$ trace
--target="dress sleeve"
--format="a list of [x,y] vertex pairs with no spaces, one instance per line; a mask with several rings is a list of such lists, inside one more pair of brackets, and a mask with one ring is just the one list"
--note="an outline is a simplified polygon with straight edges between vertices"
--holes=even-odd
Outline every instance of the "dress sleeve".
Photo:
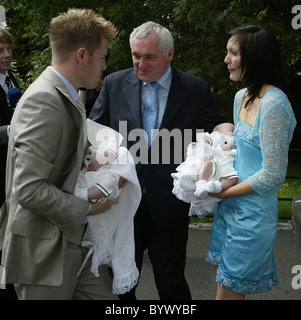
[[262,106],[262,110],[260,115],[259,134],[260,145],[262,154],[262,169],[248,179],[252,188],[261,195],[270,190],[278,190],[284,182],[286,175],[288,159],[288,151],[291,138],[290,137],[290,116],[285,107],[275,100],[269,101],[269,106]]

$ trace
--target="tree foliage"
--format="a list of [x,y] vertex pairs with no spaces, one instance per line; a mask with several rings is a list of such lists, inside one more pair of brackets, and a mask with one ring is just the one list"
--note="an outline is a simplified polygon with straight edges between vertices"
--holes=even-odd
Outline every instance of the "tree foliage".
[[100,13],[106,18],[113,22],[118,31],[116,39],[111,43],[110,48],[111,57],[107,71],[112,72],[132,66],[129,44],[129,35],[134,28],[144,22],[150,20],[156,21],[167,27],[173,34],[175,41],[175,57],[173,63],[175,67],[206,80],[211,85],[212,93],[224,115],[231,120],[233,98],[238,84],[229,81],[227,70],[224,62],[227,32],[233,28],[246,23],[262,24],[270,28],[277,36],[281,45],[287,76],[293,88],[297,82],[300,87],[301,55],[301,29],[297,30],[293,29],[291,23],[293,17],[292,10],[293,6],[298,5],[298,0],[234,0],[230,1],[218,0],[130,0],[78,0],[2,0],[2,5],[7,9],[8,27],[17,40],[14,50],[14,57],[17,62],[17,68],[26,88],[50,63],[51,59],[48,36],[48,29],[51,18],[71,7],[90,8]]

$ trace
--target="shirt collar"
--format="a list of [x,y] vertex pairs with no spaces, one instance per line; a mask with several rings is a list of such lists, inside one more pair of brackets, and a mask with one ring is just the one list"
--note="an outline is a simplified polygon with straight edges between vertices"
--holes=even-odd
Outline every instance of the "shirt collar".
[[5,74],[0,73],[0,84],[3,86],[5,82],[6,77],[9,76],[8,72],[7,70]]
[[[171,67],[169,64],[169,67],[167,71],[161,78],[156,81],[161,86],[167,90],[171,89],[170,88],[171,82]],[[147,85],[147,82],[143,82],[143,86]]]
[[51,66],[50,68],[56,73],[63,82],[64,83],[72,98],[74,102],[79,98],[78,92],[76,90],[70,82],[61,74],[55,69]]

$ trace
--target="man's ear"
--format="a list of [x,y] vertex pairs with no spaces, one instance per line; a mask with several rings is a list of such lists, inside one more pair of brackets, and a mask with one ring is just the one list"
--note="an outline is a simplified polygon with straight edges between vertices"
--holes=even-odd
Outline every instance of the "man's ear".
[[86,59],[87,59],[88,51],[87,52],[86,48],[82,47],[78,49],[76,53],[76,57],[79,64],[83,64]]
[[169,50],[168,57],[169,62],[172,62],[174,55],[174,48],[172,48]]

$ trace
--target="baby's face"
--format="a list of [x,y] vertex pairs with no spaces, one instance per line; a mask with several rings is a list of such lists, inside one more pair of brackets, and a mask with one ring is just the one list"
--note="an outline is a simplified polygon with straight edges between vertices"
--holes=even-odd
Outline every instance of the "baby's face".
[[224,133],[222,134],[233,136],[234,134],[234,132],[235,126],[231,124],[225,124],[223,125],[222,125],[218,131],[221,133]]

